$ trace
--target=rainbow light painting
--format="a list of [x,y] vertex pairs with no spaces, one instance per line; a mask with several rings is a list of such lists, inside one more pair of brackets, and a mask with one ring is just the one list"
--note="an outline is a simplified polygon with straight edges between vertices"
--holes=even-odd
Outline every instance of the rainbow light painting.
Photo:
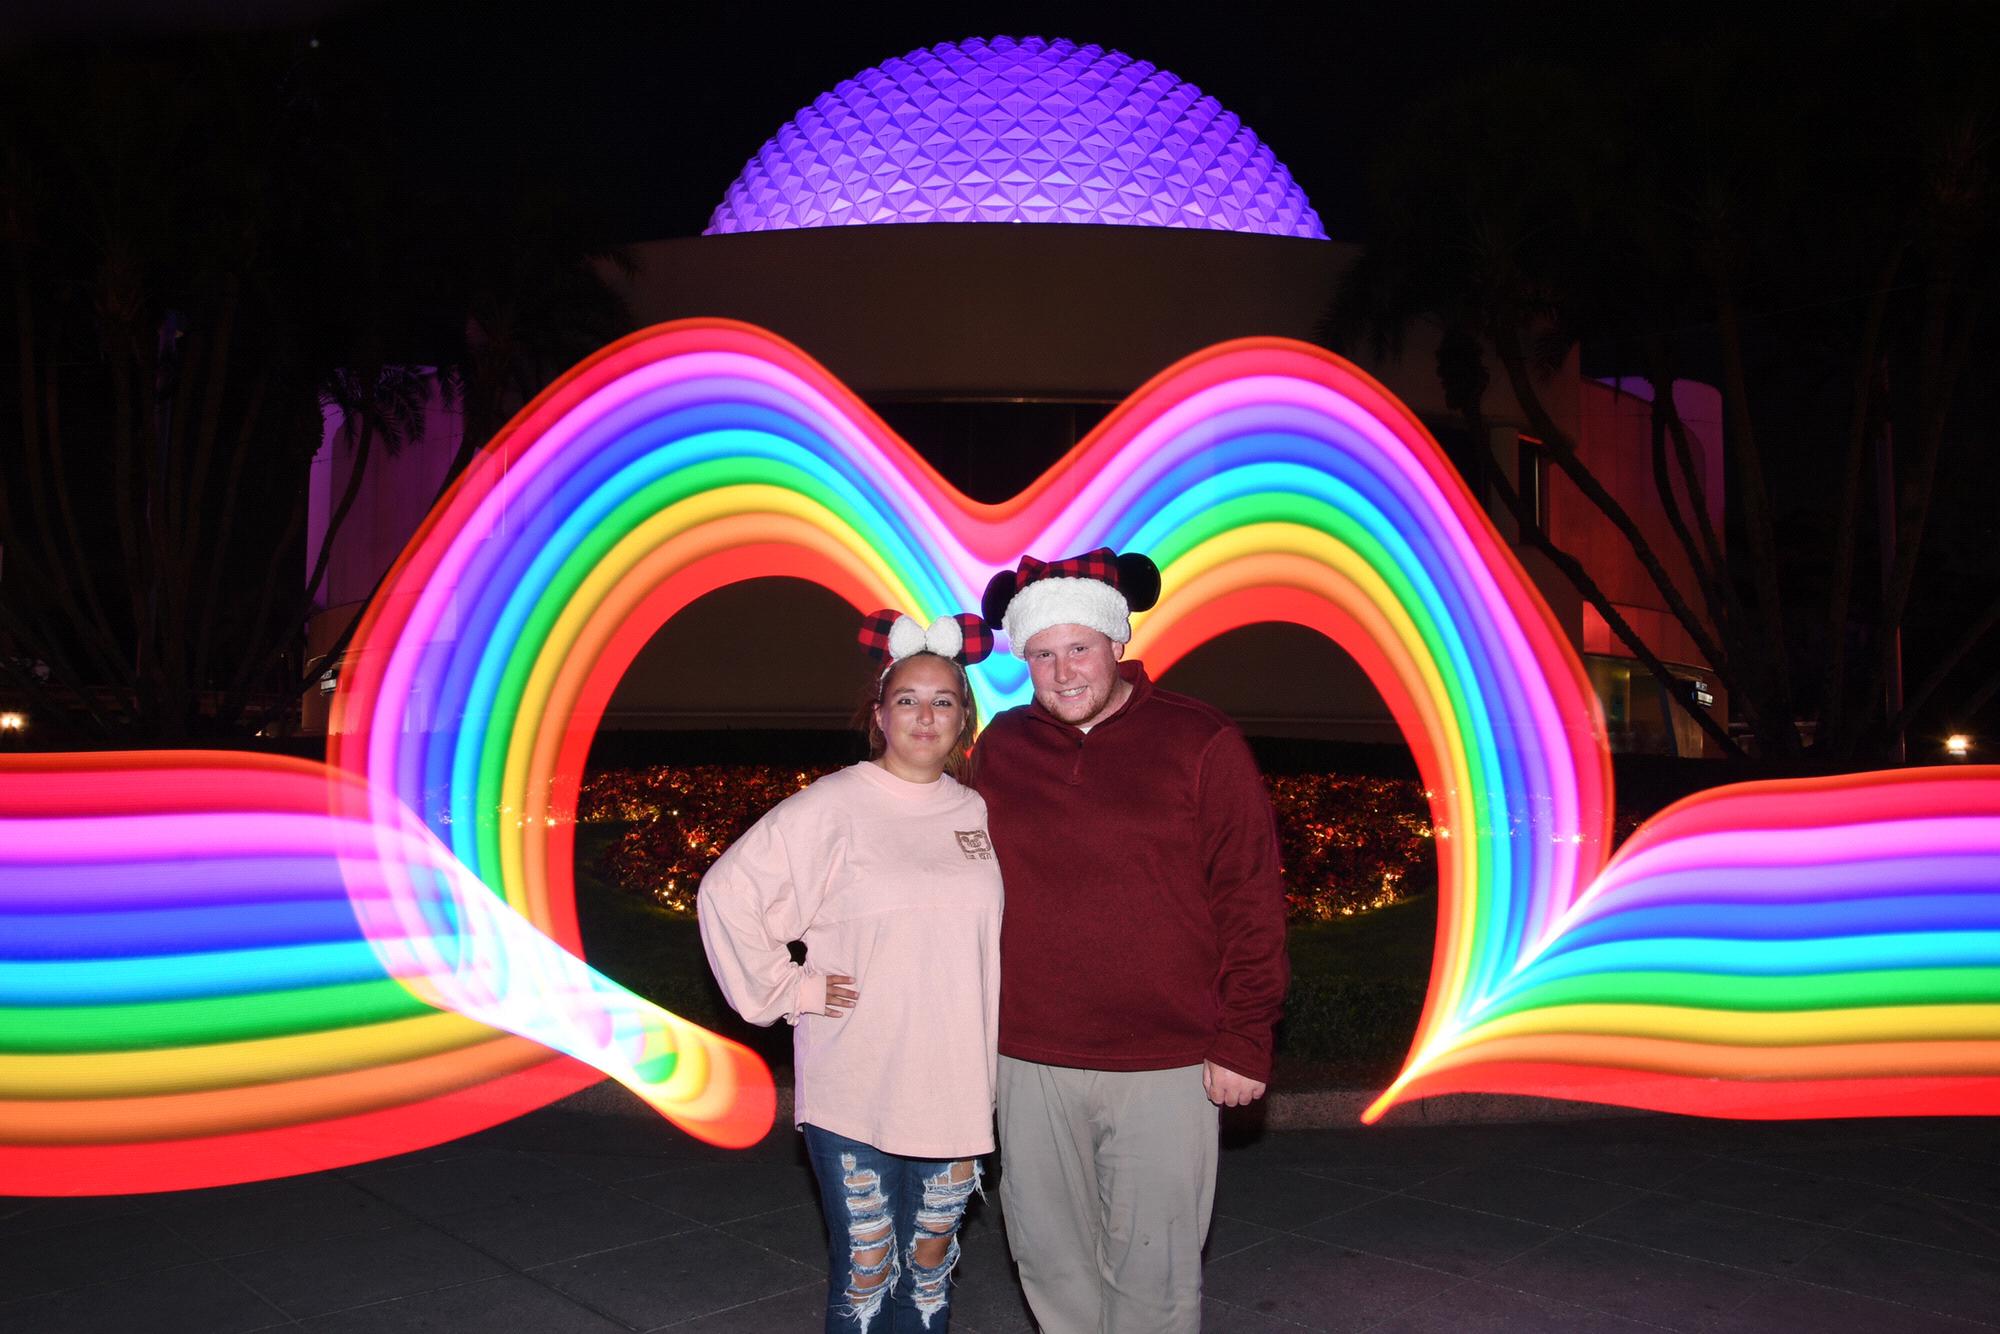
[[1171,73],[1117,51],[1058,39],[996,37],[938,44],[864,70],[802,108],[751,160],[715,210],[706,234],[894,223],[1067,223],[1185,228],[1326,239],[1319,219],[1285,166],[1236,115]]
[[[370,811],[357,781],[314,762],[237,753],[171,752],[7,757],[0,762],[0,1194],[124,1193],[223,1184],[365,1161],[484,1129],[612,1074],[688,1132],[725,1146],[753,1142],[769,1130],[775,1099],[768,1072],[754,1055],[673,1016],[596,974],[487,892],[409,812]],[[398,914],[388,903],[422,901],[430,920]],[[385,960],[420,961],[392,972]]]
[[[1284,339],[1233,341],[1188,358],[1146,385],[1025,493],[1000,506],[969,502],[808,356],[764,331],[727,321],[683,321],[633,335],[579,365],[502,431],[428,518],[367,610],[339,686],[327,766],[222,753],[0,758],[0,1193],[157,1190],[282,1174],[395,1153],[505,1120],[610,1073],[693,1132],[724,1144],[759,1138],[773,1118],[770,1078],[755,1057],[622,991],[578,960],[571,823],[588,748],[613,687],[655,630],[695,598],[742,579],[781,575],[820,584],[862,612],[893,605],[926,619],[971,605],[993,569],[1103,545],[1153,555],[1165,590],[1131,645],[1157,675],[1204,641],[1257,621],[1318,628],[1359,660],[1399,721],[1425,780],[1438,842],[1439,931],[1429,992],[1407,1065],[1367,1119],[1402,1101],[1455,1091],[1530,1093],[1743,1118],[2000,1111],[2000,770],[1957,767],[1717,789],[1665,812],[1608,859],[1609,762],[1597,707],[1575,653],[1497,532],[1409,410],[1346,361]],[[973,668],[988,709],[1027,699],[1023,664],[1000,654]]]

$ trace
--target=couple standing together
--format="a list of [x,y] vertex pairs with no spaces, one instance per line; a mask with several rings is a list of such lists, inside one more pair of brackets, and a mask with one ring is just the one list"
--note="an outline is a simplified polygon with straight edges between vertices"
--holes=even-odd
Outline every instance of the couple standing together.
[[[999,1125],[1005,1229],[1031,1309],[1045,1334],[1163,1334],[1200,1328],[1200,1267],[1217,1173],[1217,1109],[1262,1096],[1288,974],[1275,821],[1245,741],[1219,710],[1154,686],[1138,661],[1122,661],[1132,615],[1157,600],[1159,574],[1148,558],[1101,550],[1047,565],[1028,557],[988,585],[982,611],[931,624],[880,612],[863,626],[862,641],[886,661],[866,717],[872,759],[826,776],[777,806],[726,852],[702,881],[699,916],[709,960],[730,1003],[749,1021],[795,1023],[796,1113],[819,1184],[829,1235],[828,1331],[946,1330],[959,1224]],[[985,730],[960,784],[975,715],[965,668],[992,649],[991,623],[1031,670],[1034,702],[998,715]],[[786,948],[805,942],[803,966]]]

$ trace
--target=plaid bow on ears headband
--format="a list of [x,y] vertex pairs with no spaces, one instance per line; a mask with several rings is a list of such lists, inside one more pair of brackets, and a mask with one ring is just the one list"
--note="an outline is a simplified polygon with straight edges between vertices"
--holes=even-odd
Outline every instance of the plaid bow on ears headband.
[[918,652],[930,652],[968,667],[984,659],[991,653],[994,641],[991,631],[980,617],[966,612],[938,618],[926,627],[911,616],[891,610],[880,610],[865,617],[856,637],[864,649],[886,667]]

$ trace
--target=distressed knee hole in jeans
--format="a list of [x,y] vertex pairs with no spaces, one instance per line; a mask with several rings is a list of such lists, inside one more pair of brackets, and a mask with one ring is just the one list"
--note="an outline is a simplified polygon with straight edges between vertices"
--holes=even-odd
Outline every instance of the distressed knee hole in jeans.
[[896,1277],[893,1230],[878,1174],[871,1170],[858,1170],[854,1154],[842,1154],[841,1162],[849,1227],[850,1276],[846,1294],[848,1303],[846,1310],[864,1334],[873,1318],[879,1313]]
[[949,1278],[960,1256],[958,1233],[970,1195],[980,1188],[980,1166],[970,1160],[955,1162],[924,1182],[923,1204],[915,1216],[915,1234],[911,1240],[907,1261],[912,1280],[911,1300],[926,1327],[947,1302]]

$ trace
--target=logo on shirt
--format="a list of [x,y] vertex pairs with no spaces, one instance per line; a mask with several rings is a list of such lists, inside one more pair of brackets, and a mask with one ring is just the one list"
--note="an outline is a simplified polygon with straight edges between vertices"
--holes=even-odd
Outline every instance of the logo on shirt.
[[954,831],[958,843],[967,859],[972,860],[993,860],[993,853],[987,832],[983,830]]

